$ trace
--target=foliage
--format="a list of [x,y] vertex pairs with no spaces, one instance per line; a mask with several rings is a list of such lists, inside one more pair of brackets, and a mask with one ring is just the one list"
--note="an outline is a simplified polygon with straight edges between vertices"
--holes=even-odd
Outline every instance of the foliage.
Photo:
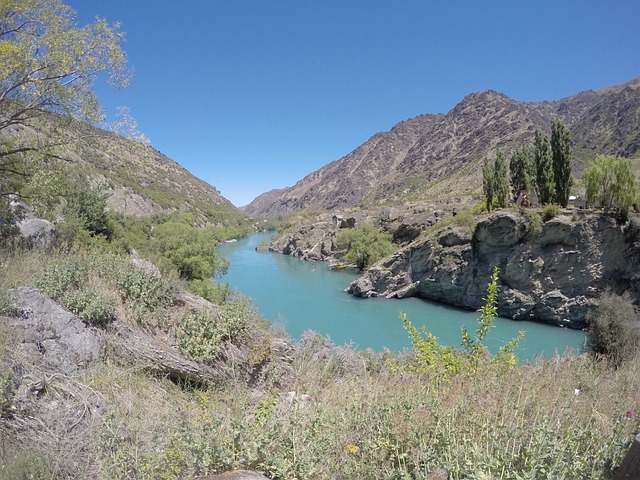
[[134,316],[133,320],[140,323],[152,322],[151,314],[160,308],[168,306],[172,301],[172,289],[167,281],[131,264],[127,259],[114,254],[93,250],[83,254],[62,255],[51,258],[36,280],[36,286],[49,296],[59,301],[85,321],[94,324],[106,324],[115,318],[117,303],[132,306],[129,310]]
[[473,338],[465,327],[462,327],[462,343],[463,351],[460,352],[450,347],[441,346],[434,335],[424,329],[422,333],[401,312],[401,316],[405,328],[408,332],[412,344],[414,355],[407,368],[408,371],[436,374],[439,379],[437,383],[448,382],[451,376],[455,376],[463,371],[473,376],[481,369],[491,367],[497,367],[503,370],[510,371],[517,366],[517,358],[514,351],[524,336],[523,330],[516,337],[499,348],[498,353],[492,358],[484,342],[489,332],[494,326],[494,321],[497,314],[498,290],[498,268],[495,267],[488,286],[488,294],[482,307],[477,329]]
[[542,205],[554,202],[555,188],[553,164],[551,152],[551,146],[548,137],[536,130],[535,135],[533,151],[533,161],[535,173],[535,183],[539,201]]
[[508,203],[509,191],[509,182],[507,174],[507,165],[502,151],[498,150],[493,164],[485,157],[483,167],[483,192],[487,201],[487,210],[490,212],[494,204],[500,208],[506,207]]
[[46,169],[45,159],[55,157],[58,139],[49,138],[45,144],[20,127],[30,124],[44,110],[87,121],[96,121],[102,116],[92,89],[93,83],[99,74],[107,73],[109,82],[118,87],[125,87],[129,80],[125,54],[121,48],[123,40],[117,24],[111,25],[100,19],[84,27],[75,26],[75,12],[59,0],[10,0],[0,3],[0,17],[2,21],[0,33],[0,132],[5,133],[0,146],[0,195],[6,202],[8,193],[21,193],[26,179]]
[[119,236],[114,241],[123,245],[125,250],[134,248],[144,257],[150,259],[164,269],[176,269],[183,278],[189,281],[196,280],[208,281],[214,276],[222,274],[228,266],[227,261],[216,254],[216,247],[220,241],[229,238],[229,234],[236,235],[244,234],[247,230],[238,230],[211,226],[204,228],[198,228],[194,226],[195,220],[192,214],[182,212],[170,215],[164,214],[158,214],[148,218],[132,218],[120,219],[120,225]]
[[121,106],[117,108],[117,120],[111,124],[107,126],[111,131],[123,137],[137,142],[143,145],[150,145],[151,141],[142,133],[138,130],[137,121],[131,116],[130,107]]
[[491,212],[493,205],[495,190],[495,171],[494,166],[486,156],[483,161],[483,192],[486,199],[486,208],[488,212]]
[[587,337],[587,348],[594,356],[606,358],[614,367],[620,367],[624,362],[633,360],[640,352],[640,318],[628,295],[620,296],[607,292],[600,297],[598,306],[587,318],[589,329]]
[[220,306],[215,314],[199,313],[185,315],[178,326],[176,336],[178,348],[185,354],[196,360],[204,362],[212,362],[217,358],[224,342],[237,340],[243,337],[247,332],[249,327],[256,316],[254,308],[250,301],[243,297],[236,295]]
[[607,212],[616,206],[621,217],[626,220],[630,207],[637,201],[640,191],[631,160],[611,155],[599,155],[588,164],[582,178],[586,188],[587,202],[592,203],[598,201]]
[[528,194],[531,188],[531,183],[532,175],[535,179],[535,172],[533,172],[532,157],[531,151],[527,148],[523,146],[515,151],[511,157],[509,165],[510,177],[513,199],[516,200],[519,194],[524,191]]
[[94,235],[101,235],[107,238],[111,237],[113,233],[113,227],[112,222],[107,212],[107,200],[110,195],[106,184],[100,184],[92,187],[85,178],[77,180],[70,185],[64,195],[66,202],[63,212],[66,218],[70,217],[76,220],[83,229]]
[[572,151],[570,135],[568,130],[560,119],[555,119],[552,125],[551,146],[553,171],[553,175],[555,186],[555,200],[563,207],[567,206],[572,185],[572,180],[571,173],[573,164],[572,159]]
[[534,237],[538,235],[542,232],[542,222],[541,217],[539,213],[535,211],[528,210],[525,212],[526,224],[526,229],[527,233],[530,237]]
[[494,191],[496,203],[499,208],[503,208],[507,207],[509,198],[509,183],[507,169],[507,163],[501,150],[496,151],[496,157],[494,165]]
[[383,258],[393,253],[395,249],[392,244],[390,235],[370,225],[367,224],[360,227],[349,229],[342,229],[336,238],[336,245],[339,250],[343,250],[345,259],[356,264],[359,269],[363,270]]
[[542,214],[542,218],[545,222],[559,215],[561,210],[559,205],[555,204],[548,204],[543,207]]

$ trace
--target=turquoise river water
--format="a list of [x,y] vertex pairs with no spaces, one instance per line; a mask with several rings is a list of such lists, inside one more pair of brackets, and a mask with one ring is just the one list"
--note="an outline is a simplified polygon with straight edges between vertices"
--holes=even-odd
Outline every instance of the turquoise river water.
[[[262,232],[218,247],[218,253],[231,262],[228,271],[221,280],[254,300],[262,316],[275,323],[281,324],[294,339],[299,339],[303,331],[312,330],[327,336],[338,345],[349,343],[360,349],[370,348],[380,352],[384,347],[397,352],[411,346],[398,312],[404,311],[415,326],[425,325],[439,340],[440,344],[459,346],[461,341],[461,329],[463,325],[471,332],[476,330],[479,313],[463,310],[416,298],[399,299],[384,299],[380,298],[362,299],[347,294],[344,290],[357,276],[355,272],[330,270],[326,262],[306,262],[286,255],[269,252],[258,252],[254,249],[263,241],[269,241],[274,232]],[[497,318],[486,343],[493,352],[523,330],[527,332],[516,353],[522,362],[532,360],[537,356],[550,356],[557,352],[562,354],[566,349],[582,350],[585,338],[584,332],[536,323]]]

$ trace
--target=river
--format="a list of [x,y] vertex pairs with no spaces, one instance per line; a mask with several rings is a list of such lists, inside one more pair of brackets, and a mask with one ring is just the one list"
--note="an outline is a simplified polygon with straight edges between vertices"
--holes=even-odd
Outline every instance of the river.
[[[327,336],[337,345],[348,343],[359,349],[370,348],[377,351],[387,348],[393,351],[400,351],[411,346],[398,312],[405,312],[413,324],[419,327],[424,326],[437,337],[441,344],[459,346],[461,341],[461,326],[465,326],[471,333],[475,331],[480,314],[416,298],[396,299],[371,298],[367,299],[356,298],[343,291],[357,277],[356,273],[348,271],[331,271],[326,262],[305,262],[289,256],[270,252],[256,252],[256,246],[271,239],[273,231],[250,235],[236,242],[221,244],[217,252],[231,262],[228,271],[220,280],[253,299],[261,315],[274,323],[281,324],[294,339],[299,339],[304,331],[312,330]],[[533,360],[537,356],[548,356],[568,350],[583,350],[585,336],[583,332],[532,322],[497,318],[486,342],[492,353],[523,330],[527,333],[516,352],[521,361]]]

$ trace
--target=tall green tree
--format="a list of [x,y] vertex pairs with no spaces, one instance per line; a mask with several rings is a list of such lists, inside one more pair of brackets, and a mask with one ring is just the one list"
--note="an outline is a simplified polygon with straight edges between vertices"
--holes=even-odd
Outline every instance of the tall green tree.
[[45,111],[57,113],[63,117],[92,122],[98,121],[103,117],[92,86],[99,74],[105,73],[111,85],[125,88],[130,78],[126,57],[122,49],[123,37],[118,24],[110,25],[104,20],[96,19],[94,23],[83,27],[77,27],[75,11],[58,0],[1,0],[0,5],[0,196],[6,198],[21,191],[26,179],[41,168],[42,162],[53,155],[51,149],[57,140],[50,140],[44,145],[41,140],[25,134],[30,130],[19,127],[30,126]]
[[508,169],[506,160],[501,150],[497,150],[494,166],[494,192],[497,205],[501,208],[505,208],[508,204],[509,190]]
[[572,161],[572,149],[569,131],[560,119],[555,119],[552,125],[551,148],[555,187],[555,200],[563,207],[567,206],[572,185],[571,173],[573,164]]
[[494,165],[486,156],[483,160],[483,192],[485,196],[487,209],[490,213],[491,212],[493,205],[495,187],[494,186],[495,182]]
[[523,191],[528,193],[531,187],[532,167],[531,152],[528,148],[523,146],[512,154],[509,164],[510,177],[513,197],[516,200],[520,193]]
[[583,182],[586,188],[587,201],[591,203],[598,201],[606,212],[616,208],[622,221],[627,219],[629,209],[633,203],[637,201],[639,193],[638,183],[631,160],[612,155],[600,155],[589,163],[583,175]]
[[549,204],[554,202],[555,188],[553,165],[550,142],[547,136],[536,129],[533,152],[533,168],[535,172],[535,185],[539,200],[541,204]]

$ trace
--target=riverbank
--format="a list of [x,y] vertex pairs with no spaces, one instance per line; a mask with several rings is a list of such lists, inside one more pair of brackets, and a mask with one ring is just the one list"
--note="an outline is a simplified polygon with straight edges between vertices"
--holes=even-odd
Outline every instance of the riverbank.
[[[387,348],[397,353],[412,346],[399,316],[401,309],[417,327],[427,327],[444,345],[459,346],[462,326],[474,331],[479,314],[473,311],[465,310],[417,298],[395,299],[376,298],[362,299],[349,295],[344,291],[361,273],[346,270],[333,271],[328,268],[328,262],[306,262],[290,256],[272,252],[256,252],[254,248],[271,239],[273,232],[265,232],[240,239],[237,243],[220,245],[217,253],[230,261],[228,272],[220,280],[241,291],[253,299],[264,317],[282,326],[294,339],[299,340],[308,329],[330,338],[337,345],[352,344],[354,348],[362,350],[369,348],[379,352]],[[488,345],[493,353],[509,339],[518,335],[519,330],[524,329],[527,333],[517,352],[522,361],[530,361],[541,355],[548,357],[570,350],[583,351],[585,333],[534,322],[516,322],[503,318],[496,318],[496,325],[489,337]]]

